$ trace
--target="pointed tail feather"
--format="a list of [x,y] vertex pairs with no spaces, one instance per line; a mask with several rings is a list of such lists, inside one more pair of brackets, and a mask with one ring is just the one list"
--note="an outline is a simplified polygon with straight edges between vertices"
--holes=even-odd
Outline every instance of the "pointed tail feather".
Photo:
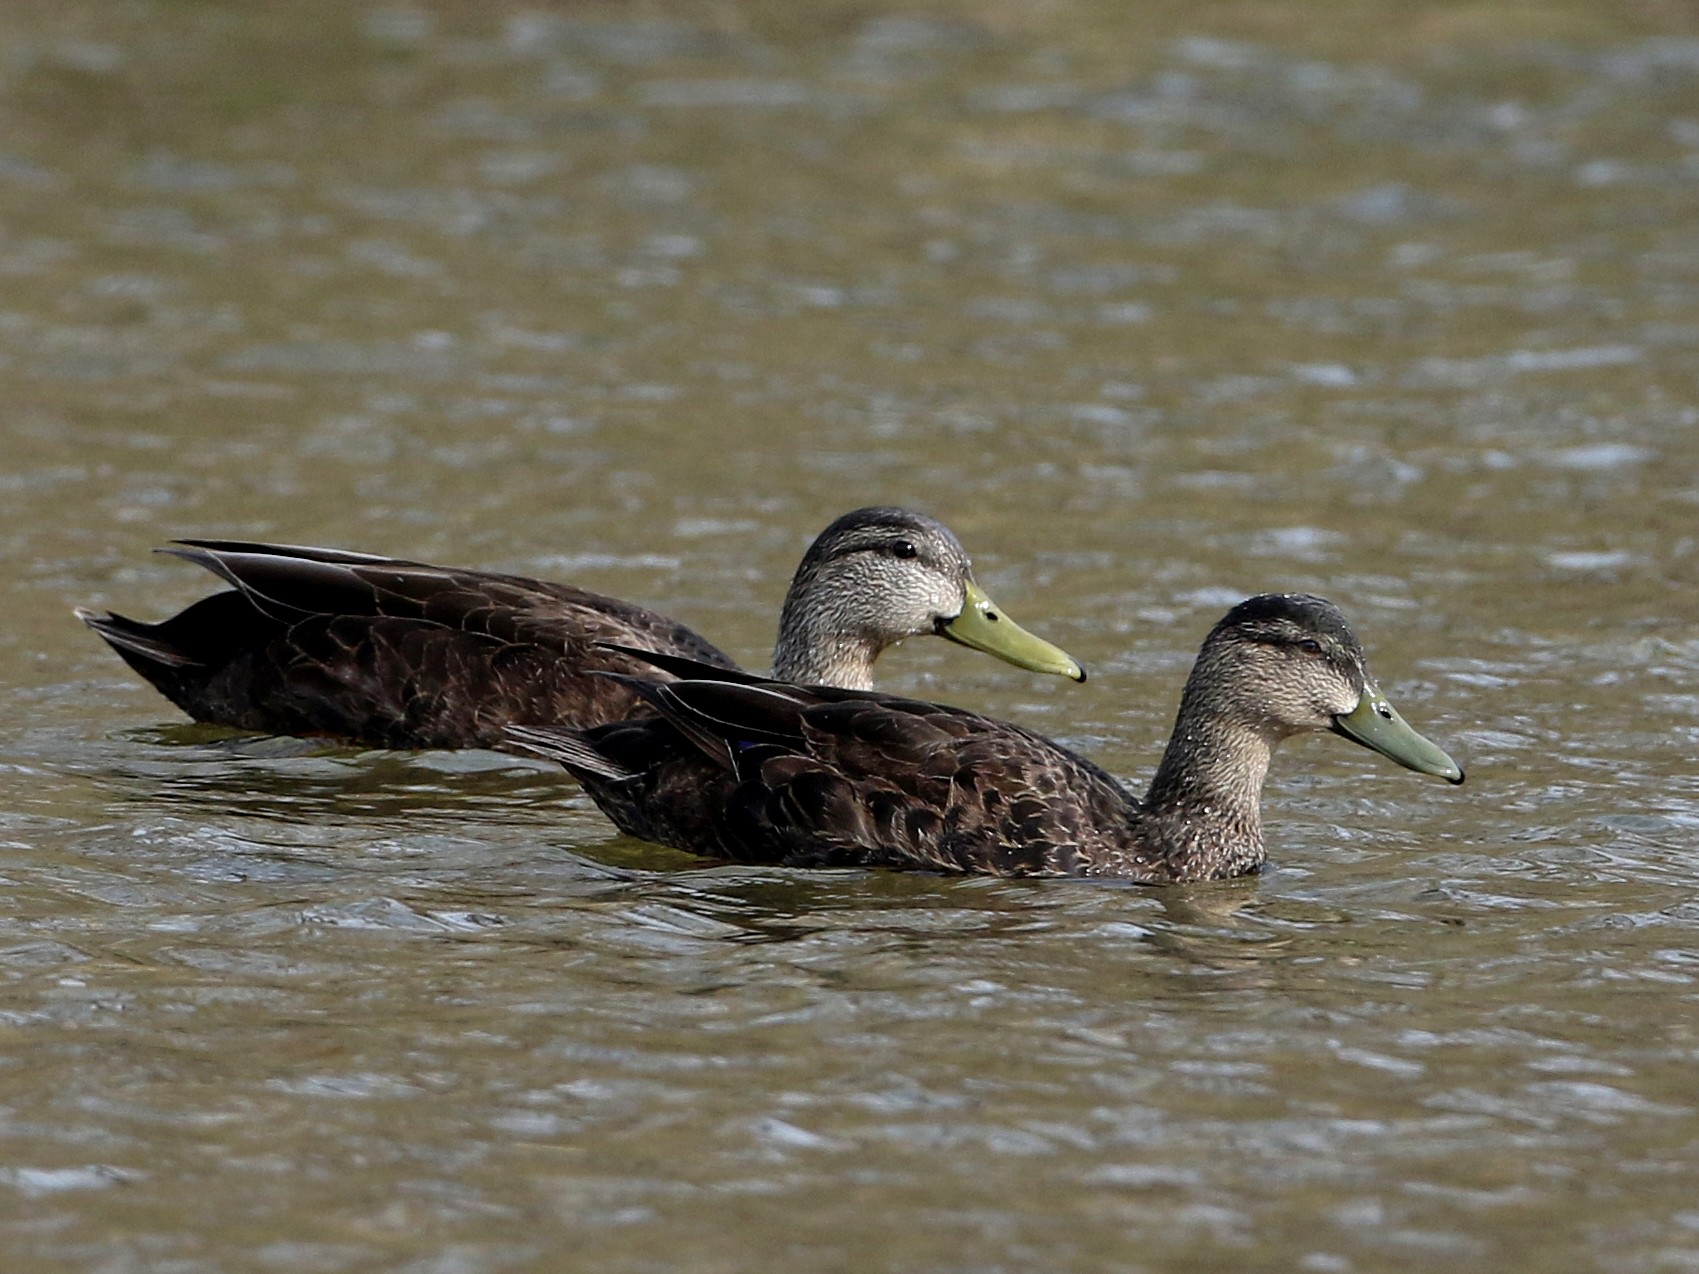
[[130,656],[135,656],[147,662],[171,668],[197,666],[197,661],[158,635],[157,626],[130,619],[116,613],[103,614],[79,607],[74,610],[76,616],[134,664]]
[[575,776],[619,780],[635,777],[633,772],[603,756],[581,731],[560,726],[527,726],[509,725],[504,730],[504,740],[519,750],[560,764]]

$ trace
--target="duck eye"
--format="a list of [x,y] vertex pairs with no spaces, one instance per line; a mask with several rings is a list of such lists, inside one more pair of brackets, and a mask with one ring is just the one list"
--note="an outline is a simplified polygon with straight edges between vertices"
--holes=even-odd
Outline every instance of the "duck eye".
[[1319,641],[1306,638],[1295,643],[1297,648],[1308,654],[1323,655],[1323,647]]
[[901,559],[912,559],[918,557],[918,548],[913,542],[905,539],[900,539],[892,543],[890,550],[892,556]]

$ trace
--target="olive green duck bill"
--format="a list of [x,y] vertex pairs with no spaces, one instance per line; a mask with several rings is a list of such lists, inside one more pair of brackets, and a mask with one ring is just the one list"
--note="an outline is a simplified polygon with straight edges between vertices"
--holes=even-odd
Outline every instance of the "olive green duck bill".
[[1065,676],[1077,682],[1086,681],[1086,672],[1072,657],[1058,647],[1028,632],[1008,618],[971,579],[966,585],[963,609],[957,616],[938,625],[939,634],[967,647],[996,656],[1015,666],[1041,673]]
[[1454,784],[1464,783],[1464,771],[1447,753],[1409,726],[1376,685],[1369,681],[1354,711],[1334,716],[1332,728],[1334,732],[1379,753],[1414,771],[1444,778]]

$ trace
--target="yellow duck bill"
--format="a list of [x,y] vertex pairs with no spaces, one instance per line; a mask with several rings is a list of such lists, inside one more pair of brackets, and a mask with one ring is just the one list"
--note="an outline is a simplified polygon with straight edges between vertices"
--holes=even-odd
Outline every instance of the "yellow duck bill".
[[974,582],[969,580],[966,586],[963,609],[955,618],[939,622],[937,633],[960,644],[997,657],[1015,666],[1040,673],[1064,676],[1078,682],[1086,681],[1086,672],[1072,657],[1058,647],[1030,633],[1008,618]]
[[1332,731],[1415,771],[1443,778],[1454,784],[1464,783],[1464,771],[1447,753],[1408,725],[1386,697],[1373,682],[1367,682],[1357,708],[1348,713],[1334,716]]

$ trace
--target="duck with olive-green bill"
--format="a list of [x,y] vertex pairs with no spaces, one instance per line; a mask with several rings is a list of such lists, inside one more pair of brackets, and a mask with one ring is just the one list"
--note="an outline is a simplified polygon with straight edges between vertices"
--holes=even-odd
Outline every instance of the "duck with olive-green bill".
[[[648,710],[640,692],[602,672],[669,677],[617,647],[686,659],[730,671],[734,662],[691,629],[641,606],[564,584],[337,550],[218,540],[185,540],[163,551],[207,568],[231,586],[156,624],[79,610],[77,614],[140,674],[195,720],[272,734],[323,736],[385,748],[502,747],[505,727],[530,723],[590,727]],[[836,519],[810,546],[785,597],[775,655],[774,678],[858,689],[871,688],[874,660],[889,646],[910,636],[937,634],[1027,669],[1084,680],[1084,671],[1064,652],[1014,624],[978,587],[966,552],[948,528],[931,517],[898,508],[866,508]]]
[[1114,877],[1155,884],[1227,877],[1252,871],[1265,860],[1259,796],[1276,744],[1296,734],[1328,729],[1419,772],[1462,783],[1462,768],[1403,721],[1369,674],[1363,648],[1336,606],[1307,595],[1261,595],[1235,606],[1207,635],[1184,690],[1168,747],[1142,801],[1093,763],[1022,727],[953,708],[875,693],[784,685],[660,656],[651,659],[675,680],[623,677],[660,715],[590,730],[520,729],[511,732],[517,744],[564,764],[624,832],[711,857],[797,866],[878,866],[996,874]]

